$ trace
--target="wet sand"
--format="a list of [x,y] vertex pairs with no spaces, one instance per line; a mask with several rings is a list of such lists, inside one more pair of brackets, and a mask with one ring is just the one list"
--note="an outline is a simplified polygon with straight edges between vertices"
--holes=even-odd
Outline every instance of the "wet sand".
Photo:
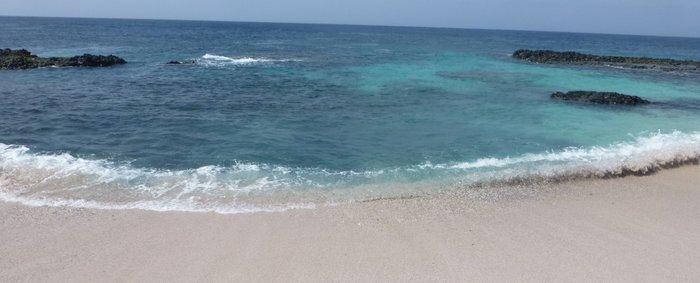
[[96,282],[396,282],[475,282],[499,281],[536,282],[551,281],[698,282],[700,276],[700,166],[687,166],[642,177],[579,181],[554,185],[514,197],[494,199],[475,199],[459,193],[430,197],[373,201],[313,209],[294,210],[285,212],[226,215],[207,213],[156,212],[136,210],[99,210],[58,207],[31,207],[9,203],[0,203],[0,282]]

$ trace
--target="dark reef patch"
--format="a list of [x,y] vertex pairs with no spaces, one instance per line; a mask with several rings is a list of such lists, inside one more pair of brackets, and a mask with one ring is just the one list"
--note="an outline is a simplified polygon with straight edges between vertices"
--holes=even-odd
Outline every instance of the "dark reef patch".
[[575,102],[596,104],[619,105],[631,105],[650,104],[651,102],[636,96],[629,95],[613,92],[578,91],[572,91],[568,92],[556,92],[551,94],[551,98],[557,100],[570,101]]
[[0,49],[0,69],[10,70],[23,69],[29,69],[45,67],[106,67],[128,63],[123,58],[111,55],[107,56],[99,55],[86,54],[78,56],[68,57],[55,57],[43,58],[33,54],[25,49],[16,50],[8,49]]
[[514,58],[534,63],[553,64],[586,65],[593,65],[615,67],[629,69],[636,69],[653,70],[669,72],[700,73],[700,61],[680,60],[661,58],[635,57],[611,56],[603,56],[586,54],[575,52],[561,52],[549,50],[533,50],[521,49],[514,52],[512,56]]

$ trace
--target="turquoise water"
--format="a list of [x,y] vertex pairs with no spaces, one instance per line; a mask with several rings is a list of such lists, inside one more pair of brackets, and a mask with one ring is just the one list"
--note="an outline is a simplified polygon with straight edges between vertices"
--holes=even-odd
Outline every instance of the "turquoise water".
[[[527,179],[549,180],[617,175],[628,171],[642,173],[666,164],[696,160],[700,153],[700,76],[687,74],[530,64],[512,59],[509,54],[520,48],[566,50],[609,55],[645,56],[700,60],[700,39],[481,30],[212,22],[27,18],[0,17],[0,48],[26,48],[41,56],[70,56],[84,53],[115,54],[129,61],[127,65],[104,69],[56,68],[0,72],[0,199],[35,205],[65,205],[106,208],[234,212],[276,210],[374,198],[426,194],[444,190],[459,190],[477,183]],[[640,107],[604,107],[550,102],[549,93],[570,90],[614,91],[641,96],[657,103]],[[195,60],[192,65],[165,65],[170,60]]]

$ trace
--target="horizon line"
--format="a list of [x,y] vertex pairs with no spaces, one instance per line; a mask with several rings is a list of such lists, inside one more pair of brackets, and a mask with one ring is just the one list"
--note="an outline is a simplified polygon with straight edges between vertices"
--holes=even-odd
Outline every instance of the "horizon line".
[[595,35],[629,36],[646,37],[680,38],[689,39],[700,39],[700,36],[693,36],[646,34],[611,33],[595,32],[566,31],[546,30],[509,29],[499,28],[486,28],[464,27],[432,26],[391,25],[387,24],[359,24],[345,23],[305,22],[283,22],[261,21],[248,21],[226,20],[194,19],[151,18],[135,18],[113,17],[90,17],[68,16],[37,16],[15,15],[4,15],[0,14],[0,17],[33,18],[77,19],[113,20],[160,21],[179,21],[202,22],[237,23],[268,24],[286,24],[309,25],[326,25],[347,26],[370,27],[410,28],[443,29],[475,30],[517,32],[531,32],[554,33],[584,34]]

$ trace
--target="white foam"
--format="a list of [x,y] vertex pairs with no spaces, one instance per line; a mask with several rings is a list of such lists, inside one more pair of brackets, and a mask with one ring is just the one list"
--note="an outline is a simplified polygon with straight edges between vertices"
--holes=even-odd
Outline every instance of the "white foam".
[[263,57],[229,57],[207,53],[198,59],[197,62],[204,65],[211,66],[224,66],[228,65],[241,66],[253,65],[262,64],[268,64],[278,62],[298,62],[303,60],[297,59],[274,59]]
[[[633,141],[617,143],[606,147],[577,148],[573,147],[560,151],[535,154],[527,154],[512,158],[484,158],[471,162],[465,162],[433,165],[428,163],[421,166],[425,168],[444,169],[500,168],[523,164],[530,168],[548,168],[554,170],[558,167],[571,169],[579,167],[597,175],[613,175],[628,171],[644,174],[657,169],[661,166],[666,166],[695,160],[700,158],[700,133],[687,134],[677,131],[667,134],[658,133],[639,137]],[[539,167],[534,164],[544,165]]]
[[[216,166],[207,166],[186,170],[162,170],[135,168],[103,160],[92,160],[75,157],[69,154],[33,154],[27,147],[0,144],[0,200],[21,203],[34,206],[65,206],[106,209],[143,209],[161,211],[210,211],[222,213],[243,213],[261,211],[276,211],[299,208],[312,208],[315,204],[305,203],[266,203],[262,201],[258,203],[235,202],[236,198],[251,198],[253,193],[263,199],[270,190],[283,189],[292,185],[292,181],[264,175],[274,171],[267,170],[263,172],[260,166],[252,164],[240,164],[227,168]],[[219,199],[233,199],[234,201],[219,201]]]
[[260,206],[241,204],[221,205],[217,206],[209,205],[199,205],[183,200],[157,201],[137,201],[126,203],[112,203],[86,200],[82,199],[60,199],[25,197],[18,195],[0,191],[0,200],[7,202],[12,202],[34,207],[66,207],[107,210],[142,210],[164,212],[172,211],[187,212],[212,212],[222,214],[240,214],[264,212],[280,212],[297,209],[313,209],[317,207],[314,203],[289,204],[279,205]]
[[[700,133],[684,133],[676,131],[668,134],[656,133],[603,147],[571,148],[555,151],[502,158],[482,158],[474,161],[437,164],[427,163],[413,166],[361,171],[341,171],[318,168],[295,168],[264,164],[238,163],[228,167],[208,166],[184,170],[169,170],[138,168],[105,160],[93,160],[76,157],[69,154],[44,154],[31,152],[27,147],[0,144],[0,200],[35,206],[63,206],[106,209],[140,209],[160,211],[187,211],[227,213],[243,213],[263,211],[277,211],[299,208],[310,208],[331,203],[374,198],[413,193],[406,190],[382,191],[382,188],[401,187],[426,187],[425,183],[450,182],[463,184],[506,181],[514,179],[561,179],[617,176],[629,174],[645,174],[669,166],[698,161],[700,157]],[[341,195],[350,199],[332,198]]]

